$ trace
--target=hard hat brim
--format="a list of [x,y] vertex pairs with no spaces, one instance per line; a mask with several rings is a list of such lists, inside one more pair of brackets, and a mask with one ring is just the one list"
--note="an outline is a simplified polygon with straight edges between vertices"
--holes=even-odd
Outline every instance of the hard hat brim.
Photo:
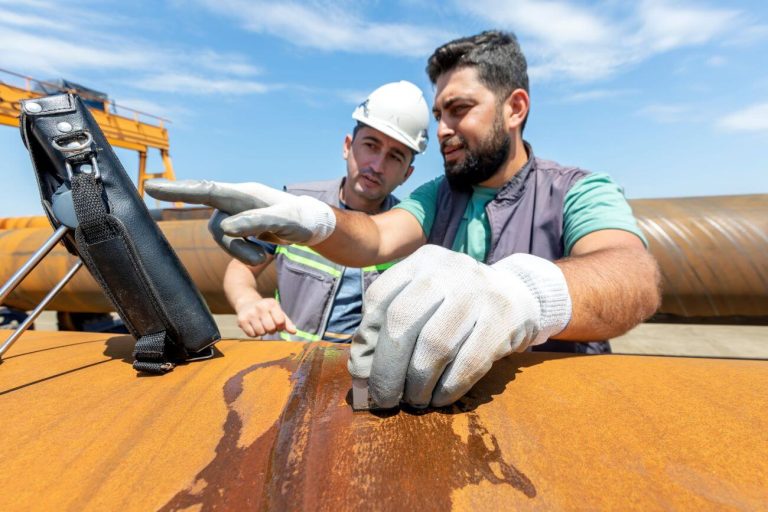
[[426,148],[426,143],[421,147],[410,137],[400,130],[397,129],[391,125],[363,115],[362,115],[357,111],[361,109],[356,109],[352,116],[356,120],[361,123],[380,132],[405,145],[418,154],[423,152]]

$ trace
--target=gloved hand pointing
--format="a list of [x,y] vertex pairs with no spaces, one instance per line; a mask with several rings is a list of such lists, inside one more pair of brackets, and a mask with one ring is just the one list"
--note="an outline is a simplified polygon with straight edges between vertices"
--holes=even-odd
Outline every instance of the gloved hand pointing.
[[165,201],[177,201],[210,206],[218,210],[211,218],[209,228],[216,242],[233,256],[247,264],[256,265],[264,261],[265,253],[262,248],[237,237],[252,236],[268,242],[283,244],[298,243],[311,246],[322,242],[334,231],[336,219],[331,207],[321,201],[308,196],[296,196],[256,183],[232,184],[208,181],[186,180],[179,181],[151,180],[144,185],[147,193],[154,198]]
[[428,244],[381,275],[367,292],[362,323],[352,342],[349,370],[354,378],[368,378],[370,396],[379,407],[395,407],[402,401],[417,407],[449,405],[463,396],[491,367],[493,362],[516,351],[521,352],[529,346],[542,343],[565,328],[571,316],[571,302],[564,276],[556,265],[539,257],[526,254],[514,254],[489,267],[466,255]]

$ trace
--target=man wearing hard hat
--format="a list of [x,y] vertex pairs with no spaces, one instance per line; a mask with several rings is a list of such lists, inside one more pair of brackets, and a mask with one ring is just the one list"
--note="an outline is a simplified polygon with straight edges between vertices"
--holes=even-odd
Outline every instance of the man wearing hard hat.
[[254,236],[307,245],[337,263],[363,266],[405,257],[367,290],[365,315],[351,343],[349,369],[355,379],[368,379],[369,398],[380,407],[393,407],[402,402],[418,407],[449,405],[463,396],[501,358],[556,339],[576,351],[576,342],[604,340],[624,333],[652,314],[660,303],[659,273],[620,187],[609,177],[536,157],[523,132],[530,108],[526,60],[513,33],[490,31],[449,42],[434,50],[426,69],[435,89],[433,111],[446,174],[418,188],[396,208],[374,216],[334,209],[321,202],[297,197],[256,184],[233,185],[219,184],[214,192],[199,185],[167,183],[152,188],[151,195],[166,200],[201,203],[242,213],[213,221],[229,237]]
[[[348,342],[359,325],[362,315],[363,296],[366,289],[391,262],[362,268],[350,268],[331,262],[305,245],[264,245],[270,256],[259,265],[248,265],[236,259],[229,264],[224,279],[224,290],[237,315],[238,325],[249,336],[288,340]],[[294,195],[311,197],[338,208],[375,214],[387,211],[400,201],[390,193],[411,176],[414,156],[424,151],[427,145],[428,107],[420,89],[409,81],[384,84],[371,93],[368,98],[355,109],[352,116],[357,122],[352,134],[345,137],[343,147],[347,170],[345,177],[333,180],[290,185],[284,189]],[[274,258],[277,271],[277,298],[265,298],[258,293],[255,280]]]

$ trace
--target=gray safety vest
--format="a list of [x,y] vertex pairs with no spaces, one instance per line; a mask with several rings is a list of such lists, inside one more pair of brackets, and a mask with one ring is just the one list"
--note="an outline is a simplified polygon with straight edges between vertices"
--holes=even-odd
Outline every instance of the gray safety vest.
[[[521,170],[499,190],[495,197],[485,208],[491,231],[491,244],[484,263],[492,264],[514,253],[527,253],[553,261],[564,257],[563,216],[565,197],[572,186],[590,172],[574,167],[564,167],[554,162],[534,157],[530,144],[524,143],[530,157]],[[437,212],[427,243],[439,245],[451,249],[471,196],[471,191],[458,191],[451,189],[446,179],[440,183],[437,196]],[[607,342],[577,343],[551,340],[536,347],[535,350],[566,352],[599,353],[610,352],[610,347]]]
[[[292,335],[284,331],[266,336],[263,339],[279,339],[297,341],[320,341],[326,329],[345,267],[328,260],[307,246],[297,245],[277,246],[276,253],[277,287],[276,298],[284,311],[297,327],[297,335]],[[284,189],[295,195],[305,195],[313,197],[333,206],[341,207],[339,192],[344,178],[335,180],[304,183],[289,186]],[[380,273],[395,263],[384,263],[362,268],[362,285],[363,294],[369,285],[373,283]],[[388,210],[400,201],[390,194],[382,206],[382,211]]]

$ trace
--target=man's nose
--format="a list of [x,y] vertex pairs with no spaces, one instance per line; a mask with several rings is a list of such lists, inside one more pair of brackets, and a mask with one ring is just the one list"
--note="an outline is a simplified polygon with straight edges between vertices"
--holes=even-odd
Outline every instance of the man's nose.
[[443,116],[438,123],[437,129],[437,133],[438,141],[442,142],[453,135],[454,131],[452,127],[448,125],[446,120]]
[[373,171],[380,174],[382,168],[384,157],[384,153],[379,153],[372,156],[368,163],[368,167]]

